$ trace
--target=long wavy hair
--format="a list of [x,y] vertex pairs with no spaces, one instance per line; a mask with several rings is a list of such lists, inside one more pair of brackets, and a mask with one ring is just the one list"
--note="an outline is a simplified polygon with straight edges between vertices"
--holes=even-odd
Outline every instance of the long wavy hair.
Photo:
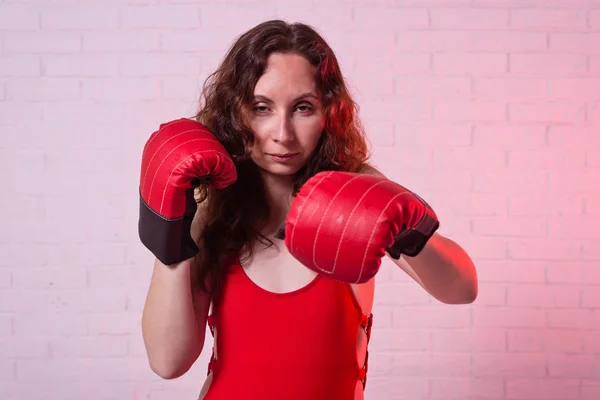
[[269,56],[274,53],[291,53],[303,56],[316,68],[317,87],[323,108],[325,121],[321,139],[306,165],[297,174],[294,184],[294,195],[308,179],[319,171],[328,170],[359,172],[365,165],[369,157],[367,143],[363,128],[358,116],[358,108],[345,84],[338,61],[333,51],[323,38],[310,26],[300,23],[289,23],[279,20],[272,20],[261,23],[240,36],[232,45],[217,70],[208,77],[204,83],[201,99],[201,108],[194,118],[208,127],[221,142],[232,157],[237,168],[238,178],[236,182],[225,189],[217,190],[208,186],[203,187],[198,202],[206,202],[206,209],[203,233],[200,239],[201,250],[195,260],[195,285],[216,296],[221,288],[227,265],[235,256],[243,260],[252,256],[252,245],[257,241],[272,244],[261,232],[269,219],[270,212],[259,170],[249,157],[249,150],[253,142],[253,135],[244,118],[251,108],[255,85],[266,69]]

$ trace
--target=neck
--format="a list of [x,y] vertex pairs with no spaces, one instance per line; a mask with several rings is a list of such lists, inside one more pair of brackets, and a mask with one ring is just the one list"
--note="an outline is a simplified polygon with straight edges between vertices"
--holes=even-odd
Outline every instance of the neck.
[[265,230],[265,234],[270,235],[274,235],[284,223],[291,205],[292,200],[293,184],[295,176],[281,176],[264,173],[262,174],[267,200],[269,205],[271,216]]

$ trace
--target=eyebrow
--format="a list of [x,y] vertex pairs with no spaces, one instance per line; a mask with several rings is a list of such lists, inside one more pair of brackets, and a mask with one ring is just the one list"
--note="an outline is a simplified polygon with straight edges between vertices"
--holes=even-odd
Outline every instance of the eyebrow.
[[[296,97],[293,101],[296,102],[304,99],[311,98],[318,100],[317,96],[312,93],[308,92],[300,95]],[[256,100],[261,100],[268,103],[273,103],[273,100],[263,95],[257,95],[253,97]]]

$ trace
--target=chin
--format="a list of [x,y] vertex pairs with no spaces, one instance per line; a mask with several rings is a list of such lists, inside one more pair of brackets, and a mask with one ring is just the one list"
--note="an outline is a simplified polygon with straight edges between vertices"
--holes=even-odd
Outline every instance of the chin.
[[264,160],[260,160],[263,162],[255,162],[263,172],[271,175],[283,177],[288,176],[293,176],[297,174],[306,164],[306,162],[300,163],[292,163],[288,164],[284,163],[275,163]]

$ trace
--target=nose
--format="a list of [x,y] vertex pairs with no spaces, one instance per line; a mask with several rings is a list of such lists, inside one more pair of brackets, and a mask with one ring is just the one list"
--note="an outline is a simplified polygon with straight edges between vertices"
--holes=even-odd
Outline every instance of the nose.
[[280,143],[285,143],[292,142],[295,138],[295,134],[291,116],[284,113],[282,113],[277,123],[277,129],[274,130],[273,137],[273,141]]

